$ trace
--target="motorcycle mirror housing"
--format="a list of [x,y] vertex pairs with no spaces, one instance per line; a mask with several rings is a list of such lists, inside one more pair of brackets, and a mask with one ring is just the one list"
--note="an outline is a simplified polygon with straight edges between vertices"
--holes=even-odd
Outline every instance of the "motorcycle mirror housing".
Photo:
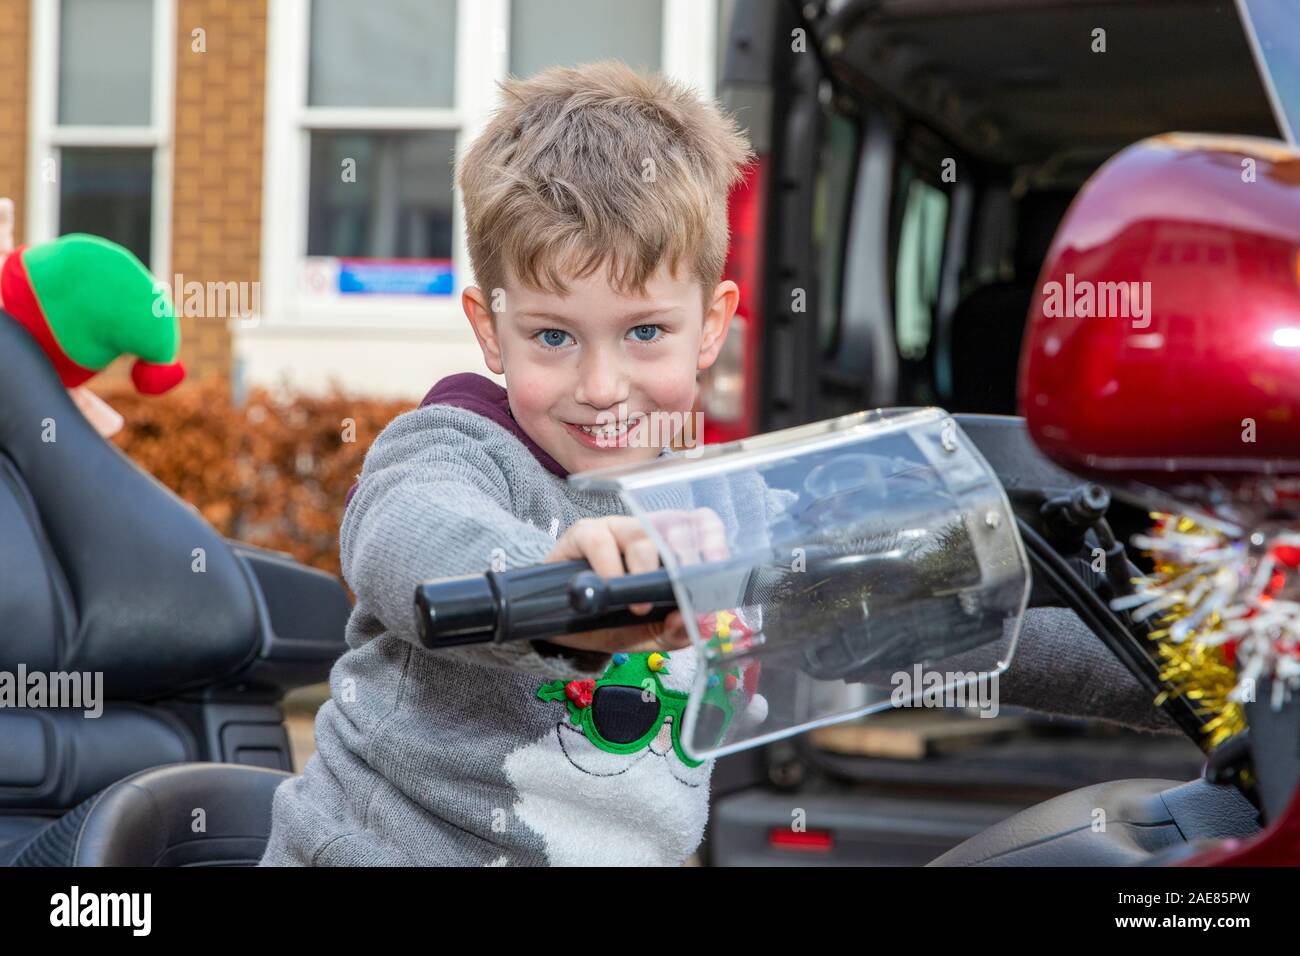
[[1158,488],[1209,477],[1227,482],[1238,476],[1300,476],[1300,154],[1280,142],[1249,137],[1167,134],[1131,145],[1101,167],[1079,193],[1061,224],[1043,266],[1028,320],[1019,378],[1019,405],[1035,443],[1062,466],[1119,485],[1130,479]]
[[[1277,141],[1249,137],[1169,134],[1137,142],[1105,163],[1083,187],[1059,227],[1041,271],[1028,318],[1018,386],[1020,408],[1033,441],[1059,464],[1170,513],[1154,516],[1155,528],[1133,542],[1152,556],[1154,569],[1122,603],[1138,617],[1160,613],[1154,638],[1174,692],[1194,695],[1223,733],[1237,720],[1248,726],[1255,784],[1270,830],[1245,845],[1217,849],[1195,861],[1268,858],[1300,832],[1299,764],[1294,760],[1297,710],[1296,575],[1300,562],[1295,523],[1300,514],[1300,153]],[[1230,690],[1214,699],[1209,675],[1215,666],[1231,669]]]

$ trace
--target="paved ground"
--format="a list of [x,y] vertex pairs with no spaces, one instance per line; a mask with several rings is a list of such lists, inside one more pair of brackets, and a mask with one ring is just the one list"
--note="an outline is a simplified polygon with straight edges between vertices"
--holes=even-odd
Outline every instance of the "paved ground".
[[293,757],[294,773],[301,773],[307,761],[315,751],[314,722],[317,709],[329,697],[328,684],[322,683],[298,689],[286,696],[283,703],[286,727]]
[[293,714],[286,716],[286,723],[293,759],[294,773],[300,773],[304,770],[306,762],[315,751],[314,730],[314,714]]

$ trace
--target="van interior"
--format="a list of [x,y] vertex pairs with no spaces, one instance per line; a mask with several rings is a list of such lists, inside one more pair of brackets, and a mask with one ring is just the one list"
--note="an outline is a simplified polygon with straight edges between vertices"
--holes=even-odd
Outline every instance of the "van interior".
[[[1144,137],[1173,131],[1227,133],[1278,138],[1281,134],[1235,5],[1224,0],[723,0],[725,51],[718,95],[749,130],[759,169],[732,197],[733,256],[728,271],[742,286],[743,348],[734,349],[735,371],[719,377],[753,409],[736,428],[739,434],[770,431],[876,407],[934,404],[953,412],[1014,415],[1021,338],[1042,264],[1059,223],[1086,179],[1112,155]],[[1124,777],[1186,780],[1200,776],[1205,757],[1191,741],[1009,710],[988,722],[952,713],[871,725],[890,739],[924,740],[923,756],[901,757],[885,749],[847,753],[805,735],[721,759],[714,773],[714,809],[706,855],[712,862],[800,863],[780,841],[789,826],[790,794],[827,825],[823,857],[867,863],[924,864],[985,827],[1051,795]],[[947,751],[946,734],[957,731],[963,746]]]
[[[758,131],[767,142],[769,242],[764,266],[759,431],[876,406],[938,404],[954,412],[1015,414],[1018,349],[1036,278],[1057,226],[1082,183],[1110,156],[1144,137],[1172,131],[1231,133],[1277,138],[1281,135],[1234,3],[1199,0],[865,0],[820,4],[736,3],[723,88],[734,80],[741,91],[759,76],[743,47],[754,53],[763,6],[772,35],[771,128]],[[806,314],[796,310],[795,288],[807,290]]]

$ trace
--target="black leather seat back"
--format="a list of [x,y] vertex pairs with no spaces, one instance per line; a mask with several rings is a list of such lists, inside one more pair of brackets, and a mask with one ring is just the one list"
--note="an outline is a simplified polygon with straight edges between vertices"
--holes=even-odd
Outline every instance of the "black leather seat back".
[[34,340],[14,319],[0,311],[0,670],[102,671],[105,696],[117,699],[147,699],[218,681],[256,656],[261,638],[255,600],[247,574],[221,537],[188,505],[142,471],[97,434],[76,408]]
[[167,709],[132,703],[110,703],[97,718],[88,718],[83,711],[64,709],[0,709],[0,816],[27,811],[59,811],[72,807],[130,773],[155,765],[199,760],[199,745],[190,731]]
[[51,670],[57,666],[57,641],[40,638],[64,637],[68,630],[66,622],[71,615],[66,584],[56,578],[60,571],[44,536],[34,502],[14,464],[7,456],[0,454],[0,609],[0,658],[8,669],[20,658],[30,669]]

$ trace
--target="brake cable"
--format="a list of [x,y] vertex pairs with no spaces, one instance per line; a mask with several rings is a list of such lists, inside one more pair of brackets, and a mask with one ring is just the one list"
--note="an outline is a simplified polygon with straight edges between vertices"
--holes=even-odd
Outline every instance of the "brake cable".
[[[1023,518],[1017,516],[1017,524],[1026,549],[1034,563],[1036,573],[1040,573],[1046,582],[1138,679],[1142,685],[1156,696],[1167,690],[1160,679],[1158,664],[1141,646],[1137,638],[1094,591],[1083,586],[1065,559]],[[1202,751],[1208,754],[1208,740],[1202,730],[1204,721],[1185,697],[1169,695],[1159,706]]]

